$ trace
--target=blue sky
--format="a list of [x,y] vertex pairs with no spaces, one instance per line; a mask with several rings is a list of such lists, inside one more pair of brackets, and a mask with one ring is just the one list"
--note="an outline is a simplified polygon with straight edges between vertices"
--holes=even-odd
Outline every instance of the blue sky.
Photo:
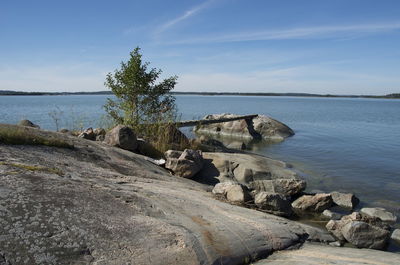
[[164,0],[130,1],[74,1],[37,0],[33,1],[1,0],[0,8],[0,89],[24,91],[93,91],[104,90],[105,74],[117,68],[122,60],[128,60],[129,52],[136,46],[141,46],[145,61],[151,61],[151,66],[164,69],[163,76],[179,75],[176,91],[280,92],[293,92],[347,94],[386,94],[400,91],[400,1],[396,0],[237,0],[196,0],[168,1]]

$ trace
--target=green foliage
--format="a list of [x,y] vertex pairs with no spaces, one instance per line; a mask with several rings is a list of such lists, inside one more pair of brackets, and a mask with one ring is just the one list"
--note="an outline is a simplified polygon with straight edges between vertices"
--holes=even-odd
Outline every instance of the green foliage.
[[139,136],[147,136],[152,133],[154,124],[163,124],[176,120],[176,111],[175,98],[169,93],[177,83],[177,76],[172,76],[157,83],[162,71],[158,69],[154,68],[149,69],[149,62],[143,62],[139,46],[130,53],[130,59],[126,62],[121,62],[121,67],[113,73],[109,73],[106,78],[105,86],[110,89],[117,98],[114,100],[109,98],[104,108],[110,117],[114,120],[116,124],[123,124],[132,127]]

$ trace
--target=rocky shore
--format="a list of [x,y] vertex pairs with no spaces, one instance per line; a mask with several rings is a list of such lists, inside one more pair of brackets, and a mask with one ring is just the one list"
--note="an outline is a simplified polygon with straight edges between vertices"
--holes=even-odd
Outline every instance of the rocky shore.
[[[248,264],[252,262],[279,264],[308,264],[336,262],[340,264],[398,264],[400,255],[378,250],[337,247],[349,243],[360,248],[384,249],[390,240],[398,240],[399,232],[390,227],[397,219],[384,209],[370,208],[353,211],[359,200],[352,194],[343,194],[338,192],[310,194],[305,194],[306,183],[283,162],[240,151],[235,151],[218,142],[207,139],[199,139],[199,145],[219,152],[204,152],[197,150],[171,150],[165,153],[163,161],[149,154],[154,151],[127,127],[119,126],[109,132],[99,129],[88,129],[77,137],[68,133],[44,131],[26,122],[20,126],[1,124],[0,130],[7,131],[19,130],[38,139],[46,138],[65,145],[52,146],[51,142],[36,145],[26,144],[8,144],[0,137],[0,257],[0,264]],[[327,221],[326,230],[295,221],[302,216],[312,216]],[[269,134],[280,131],[270,128]],[[250,127],[242,126],[246,131]]]

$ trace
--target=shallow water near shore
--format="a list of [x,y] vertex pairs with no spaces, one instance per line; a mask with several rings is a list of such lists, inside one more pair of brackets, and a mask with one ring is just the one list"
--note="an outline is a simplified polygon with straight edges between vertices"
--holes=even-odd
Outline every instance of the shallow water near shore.
[[[400,100],[380,99],[278,97],[205,96],[204,96],[178,95],[177,104],[183,120],[203,117],[207,114],[218,113],[257,114],[266,114],[286,124],[294,130],[296,135],[280,143],[270,143],[260,142],[249,145],[252,151],[292,164],[296,170],[303,172],[308,184],[308,190],[354,192],[361,200],[361,206],[382,206],[400,215],[400,134]],[[108,96],[100,95],[87,95],[83,96],[0,96],[0,123],[16,123],[21,119],[26,118],[46,129],[55,130],[55,122],[47,113],[54,111],[58,112],[60,127],[83,126],[99,126],[100,118],[104,113],[102,106]]]

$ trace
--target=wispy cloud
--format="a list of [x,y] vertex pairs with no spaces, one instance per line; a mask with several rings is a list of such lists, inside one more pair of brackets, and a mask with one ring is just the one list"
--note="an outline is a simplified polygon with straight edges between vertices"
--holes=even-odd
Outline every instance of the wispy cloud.
[[191,8],[192,9],[187,10],[182,14],[181,15],[170,20],[159,26],[156,31],[157,34],[161,33],[165,31],[179,23],[193,16],[198,13],[202,10],[210,6],[210,4],[215,1],[213,0],[210,0],[206,1],[201,4]]
[[180,44],[199,43],[232,42],[256,41],[263,40],[276,40],[299,39],[331,38],[333,37],[344,38],[350,38],[379,33],[400,30],[400,22],[395,22],[391,23],[371,24],[344,25],[330,26],[308,27],[294,28],[290,29],[249,31],[226,34],[217,34],[213,35],[181,40],[174,43]]

